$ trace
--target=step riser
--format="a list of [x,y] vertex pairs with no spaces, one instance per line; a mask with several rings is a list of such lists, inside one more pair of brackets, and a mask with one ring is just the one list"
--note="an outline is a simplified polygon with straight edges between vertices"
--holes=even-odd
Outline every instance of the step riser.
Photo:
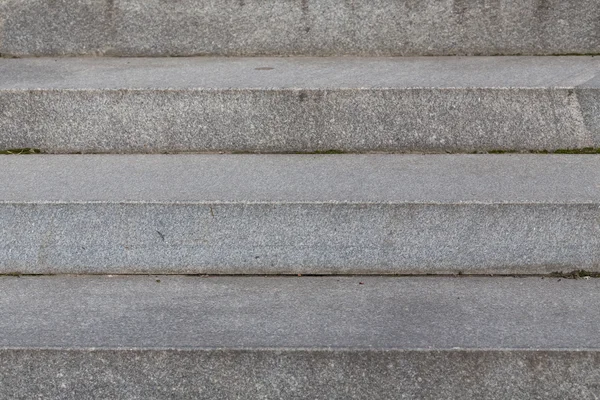
[[510,273],[531,274],[584,269],[597,271],[600,265],[600,204],[367,204],[287,204],[283,203],[257,204],[5,204],[0,205],[0,232],[4,233],[0,247],[0,273],[110,273],[289,274],[339,274]]
[[287,1],[235,0],[203,2],[188,0],[174,2],[138,0],[97,1],[91,0],[48,2],[44,0],[13,1],[1,0],[0,5],[0,54],[12,56],[87,55],[133,56],[246,55],[494,55],[501,54],[512,55],[595,54],[600,52],[600,38],[597,33],[600,8],[595,0],[564,1],[512,0],[493,1],[469,0],[381,0],[359,1],[323,0],[316,1],[302,0]]
[[273,90],[207,91],[190,89],[178,91],[150,90],[128,91],[68,90],[0,91],[0,149],[35,148],[52,153],[139,153],[193,151],[307,152],[332,149],[346,152],[389,151],[464,152],[494,150],[549,150],[600,147],[600,123],[596,111],[600,104],[600,89],[423,89],[401,90],[365,89],[357,90]]
[[91,351],[15,350],[0,350],[0,379],[3,383],[1,399],[58,398],[90,399],[99,397],[138,399],[168,399],[215,398],[223,399],[268,398],[336,399],[395,398],[400,394],[408,398],[513,399],[593,399],[597,392],[598,372],[600,368],[600,351],[482,351],[462,350],[440,351],[379,351],[365,350],[343,351],[204,350],[160,351],[95,350]]

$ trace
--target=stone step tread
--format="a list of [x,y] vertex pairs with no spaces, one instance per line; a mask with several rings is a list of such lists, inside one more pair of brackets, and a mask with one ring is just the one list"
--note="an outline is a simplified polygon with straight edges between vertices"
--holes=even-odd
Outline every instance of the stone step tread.
[[159,276],[78,276],[0,277],[0,303],[2,307],[0,349],[256,349],[443,350],[464,349],[491,350],[600,350],[600,338],[597,333],[600,316],[600,279],[590,279],[487,277],[258,277]]
[[53,274],[57,273],[124,274],[171,273],[211,274],[532,274],[581,269],[598,271],[600,263],[600,158],[596,155],[392,155],[388,154],[282,155],[187,154],[180,155],[0,155],[0,264],[0,273]]
[[505,54],[522,55],[587,54],[600,52],[600,42],[596,28],[600,15],[600,8],[595,0],[580,0],[576,2],[553,0],[540,1],[536,0],[484,2],[476,0],[447,1],[429,0],[321,0],[317,1],[301,0],[288,1],[268,0],[223,0],[215,1],[181,0],[174,2],[138,0],[94,1],[63,1],[50,4],[44,0],[13,1],[0,0],[0,24],[3,28],[0,53],[11,56],[94,55],[132,56],[249,55],[461,55],[492,55]]
[[600,367],[600,279],[569,280],[557,278],[363,277],[212,277],[162,276],[82,276],[0,277],[0,363],[1,399],[53,398],[68,399],[92,398],[165,399],[215,398],[224,399],[262,398],[267,399],[394,399],[399,397],[433,399],[595,399]]
[[133,58],[46,58],[0,59],[0,70],[4,79],[0,80],[0,90],[130,90],[139,89],[158,90],[162,89],[181,90],[263,90],[390,89],[432,88],[437,89],[476,88],[480,89],[531,88],[598,88],[600,84],[600,57],[584,56],[538,57],[247,57]]
[[356,154],[178,154],[171,155],[0,155],[0,202],[17,204],[30,203],[187,203],[294,204],[313,203],[400,204],[404,203],[427,204],[600,204],[600,155],[549,154],[480,154],[474,155]]
[[596,111],[600,102],[600,57],[428,57],[406,58],[221,58],[197,57],[155,59],[129,58],[0,59],[0,149],[34,148],[49,153],[150,153],[173,152],[308,152],[332,150],[350,152],[464,152],[600,148],[600,122]]

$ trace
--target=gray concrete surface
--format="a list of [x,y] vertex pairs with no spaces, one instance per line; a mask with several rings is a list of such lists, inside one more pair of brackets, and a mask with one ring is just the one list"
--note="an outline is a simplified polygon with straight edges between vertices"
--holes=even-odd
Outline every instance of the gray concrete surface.
[[571,148],[600,147],[599,84],[600,58],[586,57],[423,57],[418,58],[214,58],[120,59],[85,58],[79,59],[1,59],[0,67],[0,149],[37,148],[47,152],[99,152],[138,153],[197,151],[305,152],[332,150],[356,152],[383,151],[469,152],[483,150],[551,150]]
[[600,381],[600,340],[596,331],[600,317],[600,281],[528,278],[238,277],[204,277],[158,276],[126,277],[59,276],[53,277],[0,277],[0,378],[2,399],[54,398],[59,399],[91,399],[96,398],[169,399],[215,398],[384,399],[410,398],[429,399],[465,398],[518,399],[595,399]]
[[600,155],[519,154],[463,155],[363,154],[308,155],[296,154],[180,154],[166,155],[0,155],[0,203],[116,203],[123,202],[161,204],[182,203],[318,203],[389,204],[393,203],[438,204],[597,204],[600,200]]
[[252,55],[516,55],[588,54],[600,52],[600,7],[595,0],[562,1],[558,0],[367,0],[218,0],[209,1],[189,0],[168,1],[154,0],[65,0],[49,2],[44,0],[0,0],[0,53],[11,56],[74,55],[153,56],[225,55],[229,56]]
[[0,271],[7,273],[139,273],[301,274],[496,273],[544,273],[577,269],[600,270],[600,157],[592,155],[155,155],[50,155],[0,156]]
[[382,350],[397,349],[459,349],[600,350],[600,337],[597,333],[600,316],[600,279],[579,280],[542,277],[521,278],[503,277],[297,277],[142,276],[0,276],[0,348],[115,349],[366,349]]

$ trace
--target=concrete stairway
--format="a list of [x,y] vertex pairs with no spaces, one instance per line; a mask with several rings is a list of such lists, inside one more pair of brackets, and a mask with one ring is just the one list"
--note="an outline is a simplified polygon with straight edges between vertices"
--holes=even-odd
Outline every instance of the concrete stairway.
[[0,233],[0,399],[189,399],[204,398],[235,399],[598,399],[600,393],[600,207],[600,60],[600,5],[597,1],[367,0],[0,0],[0,154]]

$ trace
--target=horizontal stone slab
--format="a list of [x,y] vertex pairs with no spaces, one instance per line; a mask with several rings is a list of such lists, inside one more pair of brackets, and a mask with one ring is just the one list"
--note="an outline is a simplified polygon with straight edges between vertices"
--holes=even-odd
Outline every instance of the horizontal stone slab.
[[600,281],[547,278],[516,278],[248,277],[201,277],[161,276],[117,277],[98,276],[0,277],[0,332],[0,376],[3,398],[96,398],[100,392],[104,397],[141,399],[236,398],[396,398],[400,393],[412,398],[517,399],[594,399],[600,377],[600,340],[596,331],[600,317]]
[[307,152],[331,150],[353,152],[452,152],[577,149],[600,146],[600,78],[600,58],[584,57],[444,58],[287,58],[97,59],[0,59],[0,149],[34,148],[53,153],[134,153],[223,151],[260,152]]
[[589,155],[228,155],[64,155],[0,156],[0,273],[116,273],[307,274],[544,273],[577,269],[600,270],[600,157]]
[[44,0],[0,0],[0,54],[11,56],[101,55],[120,56],[170,56],[215,55],[233,56],[282,55],[512,55],[600,54],[600,37],[598,33],[600,7],[595,0],[562,1],[558,0],[501,0],[484,2],[479,0],[303,0],[229,0],[209,1],[187,0],[170,1],[152,0],[63,0],[50,3]]

